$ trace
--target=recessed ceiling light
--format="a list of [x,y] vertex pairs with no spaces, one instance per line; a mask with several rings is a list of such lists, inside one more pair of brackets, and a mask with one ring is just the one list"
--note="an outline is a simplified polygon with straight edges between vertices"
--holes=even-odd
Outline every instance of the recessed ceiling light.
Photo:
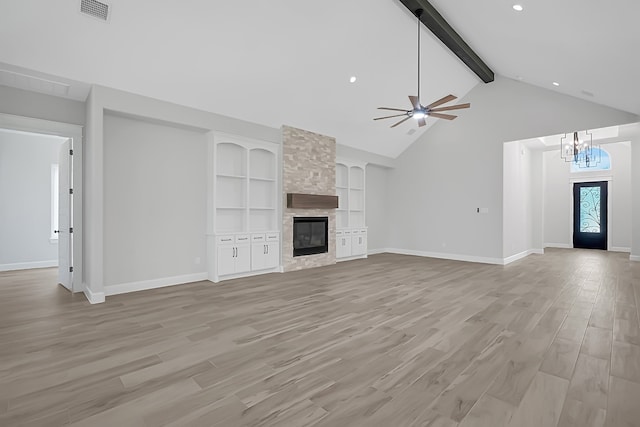
[[351,76],[349,80],[351,84],[352,83],[355,83],[357,79],[356,76]]
[[551,83],[555,86],[559,86],[561,85],[557,82],[556,82]]
[[513,4],[513,9],[517,11],[523,11],[523,6],[519,4],[515,4],[514,6]]

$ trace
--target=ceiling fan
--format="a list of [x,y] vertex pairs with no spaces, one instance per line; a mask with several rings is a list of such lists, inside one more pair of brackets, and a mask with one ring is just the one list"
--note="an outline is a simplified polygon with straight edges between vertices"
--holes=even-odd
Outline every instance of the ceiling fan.
[[427,125],[425,119],[427,116],[449,120],[454,120],[457,116],[449,114],[444,114],[441,112],[460,109],[469,108],[471,103],[440,107],[439,106],[458,98],[453,95],[448,95],[423,107],[420,101],[420,18],[424,9],[417,9],[415,13],[418,25],[418,51],[417,72],[418,80],[417,84],[418,92],[418,96],[408,96],[412,107],[411,109],[404,109],[384,107],[377,107],[381,110],[398,111],[403,113],[387,116],[374,118],[373,120],[379,120],[405,116],[405,118],[389,127],[393,128],[403,123],[410,118],[417,119],[419,127]]

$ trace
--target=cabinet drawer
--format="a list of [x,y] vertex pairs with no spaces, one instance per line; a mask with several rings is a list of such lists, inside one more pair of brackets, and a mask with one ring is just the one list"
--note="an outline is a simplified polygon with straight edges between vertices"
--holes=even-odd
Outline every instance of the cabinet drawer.
[[360,234],[360,230],[358,229],[354,230],[351,230],[351,234],[354,235],[358,235]]
[[236,235],[235,238],[235,243],[240,244],[245,243],[249,243],[250,241],[250,236],[247,234],[243,234],[239,235]]
[[266,236],[266,241],[278,241],[279,239],[279,233],[267,233]]
[[339,230],[337,231],[336,232],[336,236],[341,237],[339,236],[343,236],[343,230]]
[[362,234],[366,234],[367,232],[367,228],[363,228],[365,229],[360,229],[360,233]]
[[216,236],[216,243],[220,245],[231,244],[235,243],[234,236],[235,235],[218,235],[220,236]]
[[348,236],[350,236],[352,234],[352,230],[343,230],[343,235]]
[[265,235],[263,234],[252,234],[251,239],[252,242],[264,242],[265,240]]

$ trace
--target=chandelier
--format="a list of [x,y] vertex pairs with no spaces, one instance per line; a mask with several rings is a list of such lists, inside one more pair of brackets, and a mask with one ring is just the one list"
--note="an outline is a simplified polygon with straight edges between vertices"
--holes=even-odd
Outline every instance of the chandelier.
[[584,137],[581,141],[577,131],[573,133],[573,141],[569,140],[567,133],[561,139],[561,157],[567,162],[572,162],[580,168],[586,168],[595,167],[600,162],[601,152],[598,148],[593,146],[593,138],[591,133],[587,131],[584,132]]

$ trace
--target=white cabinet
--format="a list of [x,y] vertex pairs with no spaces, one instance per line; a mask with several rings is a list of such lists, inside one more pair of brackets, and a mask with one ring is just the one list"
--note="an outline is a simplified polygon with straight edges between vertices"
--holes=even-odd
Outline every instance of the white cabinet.
[[367,256],[367,232],[365,218],[365,201],[366,163],[348,161],[338,158],[336,166],[336,193],[339,199],[339,205],[336,211],[336,226],[337,230],[336,249],[336,256],[337,260],[345,259],[362,258]]
[[251,270],[250,264],[251,260],[250,253],[249,237],[246,235],[222,235],[217,237],[218,242],[217,249],[217,273],[219,276],[246,272]]
[[[279,231],[281,226],[280,211],[281,200],[278,169],[279,145],[263,141],[212,132],[209,134],[208,155],[209,160],[208,213],[207,230],[209,255],[207,260],[210,280],[217,281],[259,270],[279,270],[280,260]],[[272,236],[272,240],[266,241],[268,236]],[[232,243],[222,239],[233,239]],[[258,235],[258,240],[252,239]]]
[[367,231],[366,227],[361,229],[344,229],[336,231],[336,257],[338,261],[348,259],[363,258],[367,258]]
[[275,268],[279,266],[279,253],[280,249],[279,240],[279,235],[276,233],[267,233],[267,234],[252,235],[251,264],[251,269],[255,271]]
[[355,256],[366,255],[367,249],[366,238],[367,234],[366,230],[354,230],[352,233],[351,256]]

